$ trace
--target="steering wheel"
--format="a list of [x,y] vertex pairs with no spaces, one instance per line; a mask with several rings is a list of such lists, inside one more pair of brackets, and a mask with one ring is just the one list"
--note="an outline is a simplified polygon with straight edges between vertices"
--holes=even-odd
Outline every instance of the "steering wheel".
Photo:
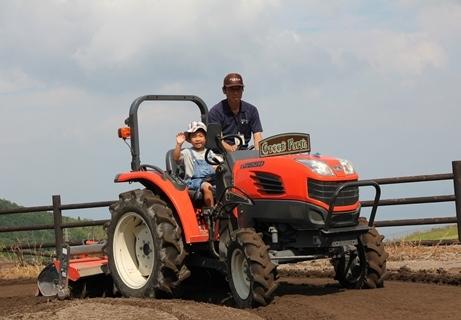
[[229,134],[231,135],[227,135],[221,138],[221,140],[227,140],[231,138],[237,139],[239,143],[238,142],[238,146],[243,146],[244,144],[244,142],[241,136],[242,135],[233,134]]
[[[220,163],[222,162],[215,158],[210,158],[209,156],[211,149],[207,149],[206,153],[205,154],[205,160],[208,164],[213,165],[217,165],[222,164]],[[238,141],[239,142],[238,145],[241,146],[245,143],[244,142],[241,136],[236,134],[229,134],[231,135],[227,135],[220,138],[218,139],[222,142],[224,140],[232,138],[236,138]]]
[[216,166],[221,164],[221,161],[220,161],[215,157],[210,158],[210,152],[212,151],[211,149],[207,149],[205,153],[205,154],[204,158],[207,163],[211,165]]

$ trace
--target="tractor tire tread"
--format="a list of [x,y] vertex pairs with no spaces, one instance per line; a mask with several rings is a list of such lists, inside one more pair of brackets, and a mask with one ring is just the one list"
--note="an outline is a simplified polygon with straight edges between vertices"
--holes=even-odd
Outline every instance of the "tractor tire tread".
[[[147,189],[142,190],[136,189],[119,194],[119,201],[113,204],[109,207],[112,217],[116,219],[119,215],[134,209],[141,210],[152,220],[154,227],[152,231],[156,233],[156,237],[159,239],[160,249],[159,255],[160,259],[160,266],[156,281],[154,281],[151,288],[145,288],[142,295],[145,297],[155,297],[158,293],[162,292],[168,295],[174,295],[174,289],[191,274],[184,263],[187,255],[181,236],[182,231],[175,218],[172,211],[165,201],[151,191]],[[122,292],[122,295],[127,296],[130,294]]]
[[371,289],[376,288],[380,288],[384,286],[384,279],[387,273],[386,268],[386,261],[389,255],[385,250],[383,242],[384,236],[379,234],[379,233],[374,226],[368,233],[364,234],[361,238],[361,240],[365,248],[365,252],[368,266],[367,267],[367,272],[365,280],[362,287]]
[[273,298],[273,294],[279,285],[275,281],[277,277],[276,265],[271,262],[267,253],[267,247],[262,240],[262,239],[252,228],[244,228],[237,231],[236,236],[237,240],[243,248],[245,253],[247,256],[250,263],[250,270],[255,286],[253,293],[253,299],[256,305],[266,306]]

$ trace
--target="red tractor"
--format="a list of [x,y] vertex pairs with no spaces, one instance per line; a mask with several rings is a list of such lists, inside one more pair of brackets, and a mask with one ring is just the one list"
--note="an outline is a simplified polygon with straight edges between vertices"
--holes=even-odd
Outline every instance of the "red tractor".
[[[239,136],[222,136],[219,124],[208,123],[206,148],[222,155],[222,161],[207,157],[207,161],[217,166],[216,173],[216,207],[204,210],[200,198],[188,190],[181,176],[181,170],[172,158],[172,150],[166,153],[166,169],[148,164],[142,164],[140,159],[138,123],[138,110],[143,101],[191,101],[200,108],[202,122],[207,123],[207,105],[197,96],[148,95],[137,98],[131,105],[125,128],[119,129],[119,137],[129,139],[132,157],[131,170],[115,176],[115,183],[138,182],[145,187],[120,194],[118,201],[110,206],[111,218],[105,250],[107,257],[101,257],[102,271],[106,265],[117,290],[125,297],[144,297],[175,296],[184,280],[190,276],[193,268],[211,268],[221,272],[226,276],[236,307],[247,308],[268,304],[273,298],[277,285],[277,265],[321,258],[330,258],[336,273],[335,279],[345,288],[382,288],[386,269],[386,253],[380,236],[373,225],[380,193],[380,187],[373,181],[358,181],[358,175],[348,161],[310,153],[309,135],[296,133],[278,135],[262,140],[258,150],[243,150],[227,153],[222,145],[222,140]],[[359,186],[375,187],[375,199],[368,223],[360,217]]]

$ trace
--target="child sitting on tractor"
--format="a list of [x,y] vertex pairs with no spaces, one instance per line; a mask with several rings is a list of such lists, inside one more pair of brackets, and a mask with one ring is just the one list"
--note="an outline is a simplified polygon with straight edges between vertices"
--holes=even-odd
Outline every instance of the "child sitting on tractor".
[[[212,185],[215,180],[215,169],[213,166],[206,162],[205,157],[206,150],[205,146],[206,142],[206,133],[207,129],[205,123],[198,121],[192,121],[189,125],[188,131],[180,132],[176,135],[176,145],[173,154],[173,158],[176,163],[180,163],[184,165],[185,171],[185,182],[190,190],[202,191],[205,206],[210,207],[214,206],[214,198],[212,189]],[[189,148],[181,149],[182,145],[186,141],[193,145]],[[210,150],[210,156],[213,157],[214,155]]]

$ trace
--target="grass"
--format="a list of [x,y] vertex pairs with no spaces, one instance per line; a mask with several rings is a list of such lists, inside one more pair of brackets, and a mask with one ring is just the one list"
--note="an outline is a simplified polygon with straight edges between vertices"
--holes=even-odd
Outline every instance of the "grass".
[[[36,249],[32,250],[16,250],[13,252],[0,253],[0,280],[27,279],[36,279],[41,270],[52,260],[50,251]],[[32,253],[34,254],[28,254],[28,252]]]
[[34,279],[37,279],[39,272],[45,267],[42,265],[24,265],[14,264],[5,268],[0,268],[0,280]]
[[402,241],[397,243],[389,243],[385,244],[385,251],[389,254],[388,261],[395,261],[418,260],[438,260],[445,261],[450,260],[454,256],[460,256],[460,246],[441,245],[437,245],[429,246],[420,245],[416,242],[410,242]]
[[458,238],[458,232],[457,227],[455,224],[454,226],[450,226],[442,228],[434,228],[428,231],[417,232],[409,235],[403,238],[404,241],[412,241],[435,240],[452,240]]

